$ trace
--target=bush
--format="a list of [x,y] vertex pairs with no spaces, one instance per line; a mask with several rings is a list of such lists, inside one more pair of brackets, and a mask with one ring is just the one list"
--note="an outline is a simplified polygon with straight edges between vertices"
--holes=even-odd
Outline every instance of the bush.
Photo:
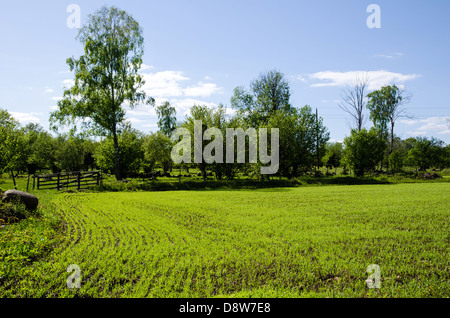
[[443,177],[435,172],[431,173],[421,173],[417,174],[416,178],[420,179],[429,180],[442,179]]
[[28,210],[25,205],[18,199],[7,203],[2,201],[3,196],[4,192],[0,189],[0,225],[14,223],[26,218],[39,215],[38,210],[32,211]]
[[345,138],[344,142],[345,146],[344,155],[344,160],[354,172],[356,177],[360,177],[370,171],[374,171],[376,166],[383,158],[385,146],[385,142],[380,138],[378,133],[376,130],[372,129],[368,131],[365,128],[360,131],[352,130],[350,137]]
[[36,212],[31,212],[27,210],[24,204],[19,202],[14,202],[6,203],[0,202],[0,225],[14,223],[31,216],[36,214]]

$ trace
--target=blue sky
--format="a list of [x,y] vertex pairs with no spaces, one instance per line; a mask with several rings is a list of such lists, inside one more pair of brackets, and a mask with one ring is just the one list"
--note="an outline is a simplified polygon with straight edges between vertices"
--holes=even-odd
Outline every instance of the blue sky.
[[[65,62],[68,57],[81,55],[83,48],[75,38],[79,30],[67,27],[67,19],[71,14],[65,11],[70,4],[77,4],[81,10],[81,24],[85,23],[88,16],[104,5],[114,5],[125,10],[139,22],[144,31],[145,49],[143,74],[147,82],[144,89],[160,103],[166,99],[176,106],[178,120],[182,120],[191,105],[200,104],[215,106],[221,103],[228,106],[233,89],[237,86],[246,86],[262,72],[275,69],[283,73],[290,84],[292,104],[297,108],[309,104],[313,109],[317,108],[331,134],[332,141],[340,141],[347,136],[353,123],[347,114],[338,107],[342,91],[354,78],[358,72],[368,72],[370,89],[376,89],[387,84],[402,85],[412,96],[411,102],[404,106],[412,118],[398,120],[395,133],[402,138],[413,136],[434,136],[450,144],[450,107],[447,94],[450,87],[450,36],[450,0],[419,1],[343,0],[296,1],[276,0],[238,0],[100,1],[0,1],[0,108],[6,109],[23,123],[38,122],[47,130],[49,113],[54,110],[66,86],[70,85],[73,78]],[[147,132],[156,130],[155,110],[144,105],[127,112],[127,117],[137,129]],[[370,14],[366,9],[371,4],[377,4],[381,11],[381,28],[368,28],[366,21]],[[370,127],[371,123],[368,118],[364,127]]]

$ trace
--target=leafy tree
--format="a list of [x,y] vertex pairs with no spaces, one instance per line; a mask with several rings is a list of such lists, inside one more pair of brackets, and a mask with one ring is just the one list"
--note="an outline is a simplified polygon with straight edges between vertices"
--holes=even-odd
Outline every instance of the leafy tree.
[[86,139],[85,138],[83,147],[84,149],[84,155],[82,168],[84,171],[93,170],[97,169],[97,167],[95,159],[95,151],[98,145],[98,142],[90,140],[91,139]]
[[11,149],[15,147],[11,144],[13,137],[14,133],[18,131],[19,124],[6,110],[0,109],[0,141],[1,139],[0,148],[0,168],[3,172],[9,163],[11,155]]
[[290,97],[290,88],[288,83],[285,79],[283,74],[274,70],[262,74],[250,84],[250,92],[247,92],[244,87],[239,87],[235,88],[231,101],[231,106],[246,117],[247,120],[252,127],[257,127],[261,123],[267,123],[269,118],[272,113],[278,110],[289,110],[291,106],[289,101]]
[[[120,156],[121,152],[118,139],[119,131],[119,125],[124,122],[125,111],[122,105],[127,101],[131,108],[146,99],[146,95],[143,91],[139,91],[144,82],[138,72],[142,64],[143,46],[142,30],[138,23],[124,11],[114,7],[104,7],[89,17],[88,23],[80,29],[77,39],[84,45],[84,54],[77,59],[69,58],[67,63],[75,74],[75,85],[64,92],[64,99],[58,102],[58,110],[51,114],[50,120],[53,125],[53,129],[57,130],[56,122],[62,125],[72,125],[72,130],[76,129],[78,121],[86,132],[102,136],[111,136],[114,147],[114,172],[117,180],[121,180]],[[146,103],[153,103],[154,99],[148,99]]]
[[31,123],[26,125],[23,129],[27,146],[27,169],[30,174],[34,174],[38,170],[50,169],[55,161],[55,154],[57,150],[55,144],[54,139],[49,133],[45,131],[43,127],[38,124]]
[[447,145],[446,147],[442,149],[440,164],[437,166],[441,169],[448,168],[450,167],[450,145]]
[[335,168],[336,169],[341,166],[341,161],[343,153],[343,147],[342,143],[336,142],[334,143],[327,143],[326,148],[326,152],[323,161],[327,169]]
[[375,126],[380,132],[382,137],[388,139],[388,134],[390,135],[389,139],[390,145],[388,154],[391,154],[394,149],[394,127],[396,122],[399,118],[407,116],[404,109],[401,106],[405,104],[410,98],[406,93],[395,85],[391,86],[386,86],[367,95],[368,99],[367,107],[370,111],[370,116]]
[[425,137],[418,137],[414,143],[414,147],[408,152],[408,161],[413,165],[419,170],[425,170],[431,167],[440,167],[445,166],[446,153],[446,149],[444,147],[444,142],[438,139],[433,137],[429,139]]
[[394,150],[389,156],[388,158],[389,162],[389,166],[392,172],[397,172],[401,171],[405,163],[406,156],[405,155],[402,151],[398,150]]
[[172,163],[171,154],[172,146],[172,142],[170,138],[166,135],[161,132],[156,132],[158,133],[153,133],[144,137],[143,145],[142,145],[144,153],[144,162],[147,167],[152,171],[156,164],[160,164],[162,166],[164,173],[168,171],[171,167]]
[[[208,163],[204,160],[196,163],[195,156],[196,151],[203,154],[206,146],[212,141],[203,141],[198,145],[194,142],[195,138],[195,121],[202,121],[202,137],[208,128],[216,128],[221,130],[223,136],[225,136],[224,130],[226,126],[225,109],[222,104],[217,108],[212,108],[202,105],[193,105],[190,110],[190,116],[187,116],[181,125],[181,127],[186,128],[194,138],[191,138],[191,146],[193,150],[191,155],[192,159],[191,161],[197,165],[204,179],[206,179],[207,167],[211,168],[215,170],[221,168],[223,164],[212,163]],[[217,170],[219,174],[223,172]],[[221,161],[225,162],[224,157]],[[199,145],[200,149],[196,149]],[[214,151],[213,155],[215,155]]]
[[20,128],[19,124],[6,110],[0,109],[0,172],[9,171],[13,179],[15,189],[16,187],[16,182],[14,176],[14,171],[16,171],[23,167],[26,162],[26,144],[23,132]]
[[[121,132],[121,133],[118,137],[118,141],[120,152],[120,165],[121,169],[120,174],[125,178],[134,173],[139,173],[144,157],[144,153],[142,145],[143,141],[143,134],[137,130],[133,129],[127,122]],[[97,147],[94,156],[95,157],[97,166],[106,171],[113,172],[115,169],[115,149],[113,137],[108,135]]]
[[355,175],[359,177],[370,171],[374,170],[376,166],[382,159],[384,155],[385,143],[380,137],[378,132],[374,129],[369,130],[363,129],[360,131],[353,129],[350,136],[344,139],[345,150],[344,151],[344,160],[348,165],[354,171]]
[[[321,118],[317,121],[316,115],[312,113],[311,107],[307,105],[299,109],[295,108],[286,111],[280,110],[274,112],[269,119],[268,128],[279,128],[280,140],[280,165],[279,174],[288,177],[294,177],[298,174],[299,170],[309,170],[314,164],[316,157],[322,158],[325,154],[326,144],[329,139],[329,134]],[[319,143],[319,148],[316,147]]]
[[55,163],[59,171],[81,171],[83,166],[84,158],[84,148],[83,141],[80,137],[68,136],[61,135],[57,139],[56,143],[57,147],[55,154]]
[[301,140],[300,123],[298,111],[295,108],[290,111],[285,111],[279,110],[274,112],[269,119],[268,128],[279,128],[279,168],[278,173],[280,177],[283,176],[291,178],[296,176],[296,168],[302,164],[307,162],[313,149],[311,146],[309,149],[301,149],[305,140]]
[[169,102],[167,101],[162,104],[156,108],[156,110],[158,118],[158,127],[159,129],[162,133],[170,138],[174,129],[176,128],[176,112],[175,107],[171,106]]

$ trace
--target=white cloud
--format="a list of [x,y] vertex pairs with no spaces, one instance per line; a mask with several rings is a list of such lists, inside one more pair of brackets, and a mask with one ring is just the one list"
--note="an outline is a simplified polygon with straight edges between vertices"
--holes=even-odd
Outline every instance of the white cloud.
[[332,143],[343,143],[343,140],[332,138],[327,142]]
[[[218,106],[216,103],[204,101],[204,100],[192,98],[155,98],[155,105],[158,106],[167,101],[175,108],[176,112],[176,116],[178,120],[182,120],[185,115],[189,115],[190,108],[195,105],[204,105],[212,108]],[[127,108],[127,114],[133,116],[133,118],[129,118],[134,120],[134,122],[138,123],[138,120],[142,120],[141,117],[156,117],[157,115],[155,107],[147,105],[139,105],[132,109]],[[232,110],[227,111],[227,114],[231,114]],[[144,127],[149,127],[151,126],[145,125],[141,125]]]
[[[128,114],[139,117],[148,116],[156,116],[156,112],[154,107],[152,106],[144,105],[140,105],[132,109],[127,110],[127,114]],[[158,105],[160,104],[155,104]]]
[[414,137],[423,136],[427,134],[427,131],[408,131],[406,132],[409,136],[410,135]]
[[183,95],[183,89],[180,84],[181,82],[189,80],[189,78],[185,77],[182,72],[176,71],[165,71],[161,72],[153,73],[148,73],[142,74],[145,81],[143,88],[146,93],[150,96],[155,98],[162,97],[177,97]]
[[143,88],[147,95],[156,99],[159,98],[179,98],[184,96],[187,97],[200,97],[204,98],[221,92],[223,90],[214,83],[206,83],[200,82],[192,86],[184,86],[183,83],[187,83],[191,80],[180,71],[161,71],[163,72],[149,73],[142,73],[143,78],[145,81]]
[[203,83],[199,82],[197,86],[185,88],[183,91],[184,95],[190,97],[208,97],[212,95],[221,91],[221,89],[217,87],[217,85],[213,83]]
[[142,71],[154,69],[154,66],[150,65],[143,64],[142,63],[141,68],[140,70]]
[[140,123],[145,122],[145,120],[132,117],[131,118],[127,118],[127,122],[128,121],[134,124],[136,123]]
[[29,122],[38,123],[40,122],[40,118],[36,117],[43,115],[42,113],[28,112],[30,113],[18,112],[10,112],[11,116],[15,119],[21,123],[31,123]]
[[295,79],[301,81],[301,82],[305,82],[308,80],[304,77],[306,76],[300,75],[298,75],[294,77]]
[[210,107],[210,108],[217,107],[218,105],[214,103],[210,102],[206,102],[201,100],[189,98],[185,98],[187,99],[172,99],[168,101],[176,108],[177,114],[177,118],[181,120],[181,115],[189,115],[190,108],[195,105],[202,105]]
[[51,97],[51,99],[55,101],[59,101],[63,99],[64,98],[60,97],[54,96],[56,97]]
[[143,124],[142,127],[149,128],[158,128],[158,125],[156,123],[152,123],[150,124]]
[[328,103],[337,104],[341,102],[341,100],[337,100],[338,99],[334,100],[321,100],[321,103]]
[[419,125],[413,130],[407,132],[414,136],[426,135],[426,134],[430,133],[442,135],[450,133],[450,130],[448,126],[448,121],[450,117],[431,117],[424,119],[410,119],[400,120],[400,123],[410,126]]
[[399,58],[405,55],[405,54],[397,52],[398,53],[388,54],[384,54],[374,55],[374,57],[378,57],[383,58],[392,59]]
[[229,116],[234,116],[236,114],[236,110],[235,110],[231,108],[226,108],[225,110],[225,114]]
[[400,86],[404,82],[418,78],[421,75],[413,74],[406,74],[397,73],[381,70],[377,71],[370,71],[366,72],[362,71],[337,72],[329,71],[319,72],[309,75],[309,78],[323,82],[312,84],[311,87],[343,87],[348,85],[352,85],[357,77],[367,76],[369,81],[368,88],[370,90],[375,90],[380,88],[383,86],[391,84],[396,84]]
[[45,95],[47,93],[53,93],[54,91],[54,90],[48,87],[46,87],[44,91]]
[[67,79],[62,81],[64,87],[69,88],[73,86],[74,86],[75,83],[73,79]]

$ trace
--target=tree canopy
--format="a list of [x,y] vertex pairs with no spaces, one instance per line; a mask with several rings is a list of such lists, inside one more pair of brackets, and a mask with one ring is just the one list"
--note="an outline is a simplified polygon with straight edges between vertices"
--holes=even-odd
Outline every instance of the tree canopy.
[[[74,85],[64,92],[64,98],[58,102],[58,110],[52,113],[50,119],[54,129],[58,129],[56,124],[71,125],[73,130],[77,128],[76,123],[80,124],[82,128],[92,134],[103,136],[111,135],[113,139],[115,156],[115,174],[117,179],[121,180],[120,153],[118,140],[119,126],[125,119],[124,103],[128,103],[129,107],[132,108],[146,99],[145,91],[139,91],[144,82],[141,76],[138,72],[142,64],[142,56],[144,51],[142,29],[134,19],[124,11],[114,7],[103,7],[93,15],[89,15],[88,23],[80,29],[77,39],[84,45],[84,54],[77,59],[72,57],[67,59],[67,63],[75,76]],[[153,99],[148,99],[147,103],[152,103]]]

